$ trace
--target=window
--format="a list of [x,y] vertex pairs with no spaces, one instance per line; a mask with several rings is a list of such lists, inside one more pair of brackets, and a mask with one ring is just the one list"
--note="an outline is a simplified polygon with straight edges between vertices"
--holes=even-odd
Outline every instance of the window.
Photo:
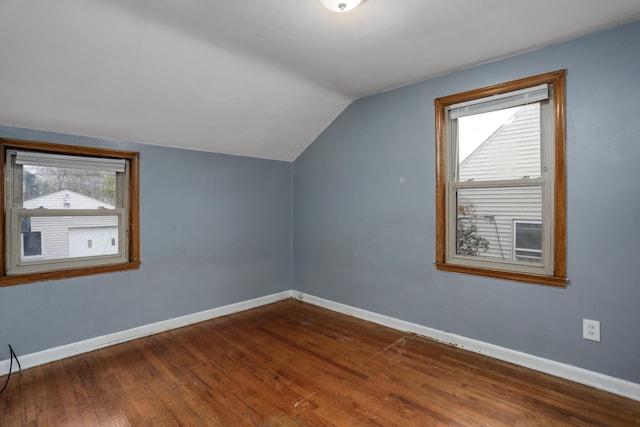
[[20,224],[21,242],[21,256],[24,258],[35,259],[35,257],[43,257],[42,248],[42,235],[41,231],[32,230],[31,225],[30,217],[23,217]]
[[513,258],[519,261],[525,261],[537,263],[542,262],[542,226],[541,222],[529,222],[516,220],[514,223],[514,231]]
[[27,232],[21,232],[22,240],[22,258],[27,258],[40,257],[43,255],[42,250],[42,235],[41,231],[31,231]]
[[139,230],[138,179],[139,153],[13,140],[0,139],[2,158],[4,165],[4,186],[3,209],[5,220],[2,226],[4,241],[2,248],[0,286],[138,268],[139,264]]
[[564,98],[565,71],[558,71],[436,99],[436,269],[559,286],[566,285],[565,236]]

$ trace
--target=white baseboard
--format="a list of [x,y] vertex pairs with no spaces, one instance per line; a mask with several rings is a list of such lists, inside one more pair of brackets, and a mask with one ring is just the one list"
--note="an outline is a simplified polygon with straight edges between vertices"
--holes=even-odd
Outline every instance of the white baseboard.
[[[296,291],[284,291],[278,293],[154,323],[57,347],[34,353],[19,356],[22,368],[26,369],[124,342],[231,314],[265,305],[289,298],[294,298],[321,307],[395,329],[410,332],[474,352],[603,390],[638,401],[640,401],[640,385],[628,381],[521,352],[398,319],[339,303]],[[1,360],[0,365],[0,376],[8,374],[10,360]],[[17,369],[14,363],[13,372]]]
[[390,317],[369,311],[335,302],[293,290],[293,297],[302,301],[334,311],[399,330],[410,332],[480,354],[552,375],[606,391],[635,400],[640,402],[640,384],[635,383],[581,368],[532,355],[450,333]]
[[[197,323],[207,320],[247,310],[272,303],[292,297],[291,291],[284,291],[278,293],[207,310],[170,319],[110,334],[76,342],[37,352],[23,355],[18,355],[22,369],[26,369],[102,348],[151,335]],[[0,365],[0,376],[5,375],[9,372],[10,360],[1,360]],[[13,367],[13,373],[18,369],[17,365],[14,360]]]

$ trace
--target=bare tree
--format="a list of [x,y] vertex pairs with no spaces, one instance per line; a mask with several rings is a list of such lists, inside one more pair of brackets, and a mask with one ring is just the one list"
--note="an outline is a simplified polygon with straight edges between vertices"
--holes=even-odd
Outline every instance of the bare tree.
[[474,221],[476,216],[473,203],[469,201],[461,201],[457,207],[458,212],[457,219],[457,233],[456,238],[457,240],[456,253],[460,255],[477,256],[482,252],[487,252],[491,243],[485,238],[478,235],[478,231]]

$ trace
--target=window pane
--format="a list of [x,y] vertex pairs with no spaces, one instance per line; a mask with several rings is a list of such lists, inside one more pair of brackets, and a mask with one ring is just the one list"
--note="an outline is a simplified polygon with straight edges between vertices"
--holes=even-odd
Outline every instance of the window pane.
[[524,177],[537,178],[541,176],[540,137],[540,102],[529,105],[457,118],[458,134],[458,178],[459,182],[472,181],[519,179]]
[[119,227],[117,214],[106,216],[29,216],[32,232],[28,233],[22,233],[23,237],[24,253],[21,261],[36,261],[25,258],[34,255],[27,253],[31,237],[26,236],[38,233],[39,242],[42,246],[38,255],[42,255],[37,261],[48,260],[56,260],[91,256],[112,255],[118,254]]
[[116,172],[112,171],[85,170],[80,169],[23,165],[23,207],[28,208],[34,208],[43,207],[49,209],[93,209],[104,208],[111,209],[115,208],[116,180]]
[[[514,260],[514,219],[522,219],[542,222],[542,189],[539,185],[530,187],[514,187],[459,189],[457,193],[456,232],[456,254],[461,255],[503,260]],[[522,248],[540,250],[538,257],[533,262],[540,262],[542,247],[540,243],[537,247],[528,246]]]
[[516,259],[520,261],[535,262],[540,262],[542,255],[542,224],[517,221],[515,223],[515,246],[514,250]]
[[42,249],[41,232],[22,232],[23,252],[22,256],[27,257],[38,256],[42,255]]
[[528,223],[516,222],[516,249],[531,249],[542,250],[542,225],[537,223]]

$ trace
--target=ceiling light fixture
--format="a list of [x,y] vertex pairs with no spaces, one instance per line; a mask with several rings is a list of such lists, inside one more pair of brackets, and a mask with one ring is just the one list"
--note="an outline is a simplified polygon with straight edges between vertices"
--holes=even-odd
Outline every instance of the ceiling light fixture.
[[355,8],[363,0],[320,0],[325,7],[330,10],[336,12],[347,12]]

